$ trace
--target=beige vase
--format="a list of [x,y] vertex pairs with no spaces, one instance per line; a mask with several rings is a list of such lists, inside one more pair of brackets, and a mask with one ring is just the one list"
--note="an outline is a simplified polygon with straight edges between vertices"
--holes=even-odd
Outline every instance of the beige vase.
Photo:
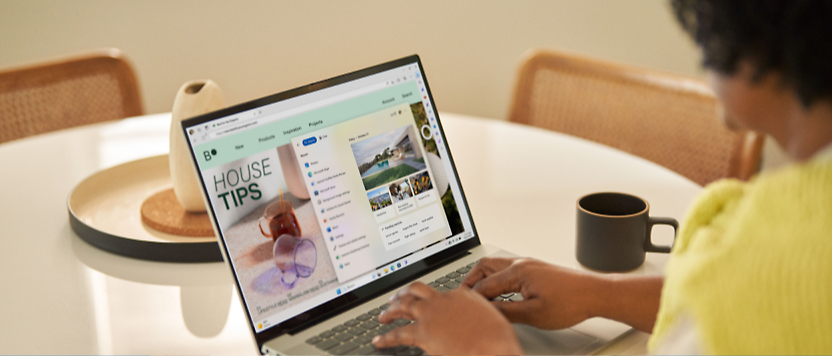
[[226,106],[219,86],[211,80],[196,80],[185,83],[179,90],[173,104],[170,132],[170,148],[169,161],[171,177],[175,194],[181,205],[189,212],[195,213],[206,211],[199,188],[199,184],[192,167],[190,153],[181,131],[180,122],[185,119],[220,109]]
[[305,185],[299,163],[295,153],[294,148],[291,143],[277,147],[278,156],[286,185],[291,194],[300,199],[309,199],[309,193]]

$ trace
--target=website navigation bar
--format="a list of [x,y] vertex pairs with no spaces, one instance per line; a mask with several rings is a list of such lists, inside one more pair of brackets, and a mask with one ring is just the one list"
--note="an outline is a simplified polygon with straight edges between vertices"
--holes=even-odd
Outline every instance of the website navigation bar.
[[205,143],[196,145],[197,159],[201,169],[208,169],[264,150],[270,147],[278,146],[288,143],[292,138],[340,123],[365,114],[402,103],[411,103],[418,90],[415,81],[410,81],[380,90],[349,100],[326,106],[313,111],[309,111],[293,116],[274,120],[267,118],[257,119],[246,123],[259,128],[255,130],[239,130],[230,135]]

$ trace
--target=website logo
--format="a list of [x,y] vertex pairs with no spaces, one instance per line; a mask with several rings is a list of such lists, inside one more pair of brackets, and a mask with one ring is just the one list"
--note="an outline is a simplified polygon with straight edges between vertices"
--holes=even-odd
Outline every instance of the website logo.
[[215,156],[219,153],[218,152],[216,149],[213,149],[209,151],[204,151],[203,153],[205,160],[205,161],[209,161]]

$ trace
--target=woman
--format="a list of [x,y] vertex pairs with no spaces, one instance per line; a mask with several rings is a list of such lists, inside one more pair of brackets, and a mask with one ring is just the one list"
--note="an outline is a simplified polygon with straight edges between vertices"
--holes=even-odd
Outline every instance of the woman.
[[[512,354],[523,353],[509,322],[523,323],[546,329],[565,328],[595,316],[621,321],[651,334],[650,346],[653,351],[691,353],[832,353],[832,40],[832,2],[819,0],[735,1],[705,0],[673,0],[672,5],[678,20],[700,47],[710,83],[726,110],[725,124],[733,129],[753,130],[770,135],[796,163],[784,169],[761,174],[748,183],[725,179],[709,185],[694,203],[681,228],[664,276],[593,275],[528,259],[484,259],[469,273],[462,288],[443,294],[417,282],[396,295],[380,320],[385,323],[403,317],[417,322],[373,339],[376,346],[416,345],[433,354]],[[492,303],[487,300],[505,292],[520,291],[526,300],[513,303]]]

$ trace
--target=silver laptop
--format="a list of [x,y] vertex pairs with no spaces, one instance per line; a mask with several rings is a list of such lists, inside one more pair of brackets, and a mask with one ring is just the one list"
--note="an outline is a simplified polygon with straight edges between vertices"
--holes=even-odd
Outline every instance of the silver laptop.
[[[441,291],[455,289],[480,258],[492,254],[507,256],[512,254],[481,245],[419,57],[414,55],[182,121],[182,131],[188,142],[223,257],[230,266],[248,323],[260,351],[265,354],[422,354],[415,346],[376,350],[370,342],[372,337],[410,322],[402,319],[387,325],[378,324],[378,317],[390,295],[406,284],[420,280]],[[571,329],[548,332],[517,325],[518,335],[527,352],[552,354],[589,353],[604,345],[597,338]],[[521,295],[502,295],[506,303],[521,299]]]

